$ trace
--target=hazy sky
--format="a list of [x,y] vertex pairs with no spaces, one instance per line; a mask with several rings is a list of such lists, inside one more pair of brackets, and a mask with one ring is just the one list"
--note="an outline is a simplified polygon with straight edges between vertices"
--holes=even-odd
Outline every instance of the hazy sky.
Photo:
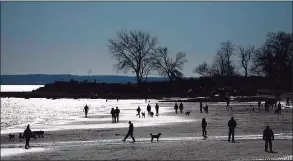
[[229,40],[238,45],[246,46],[250,44],[259,47],[264,41],[268,32],[284,31],[292,33],[292,2],[1,2],[1,74],[71,74],[86,75],[90,68],[93,75],[106,75],[117,74],[113,67],[115,61],[108,52],[108,39],[116,37],[116,32],[122,29],[141,29],[158,38],[159,44],[169,47],[170,55],[174,56],[178,51],[185,51],[189,62],[184,66],[184,75],[189,76],[195,76],[192,72],[195,66],[205,61],[210,63],[222,41]]

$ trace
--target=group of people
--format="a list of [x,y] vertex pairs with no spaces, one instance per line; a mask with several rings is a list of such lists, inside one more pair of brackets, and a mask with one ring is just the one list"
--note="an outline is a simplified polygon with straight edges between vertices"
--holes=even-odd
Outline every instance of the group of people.
[[183,107],[184,109],[182,101],[179,106],[178,105],[176,102],[174,106],[175,112],[177,114],[178,114],[178,106],[180,111],[181,115],[183,112]]
[[112,108],[110,113],[112,117],[112,123],[116,123],[119,122],[119,118],[120,110],[117,106],[116,109]]
[[[159,114],[159,106],[157,102],[155,106],[156,113],[157,117]],[[148,115],[150,115],[152,111],[151,109],[151,105],[149,104],[148,103],[147,108]],[[139,117],[140,115],[140,111],[142,110],[138,110],[141,108],[139,106],[137,110]]]

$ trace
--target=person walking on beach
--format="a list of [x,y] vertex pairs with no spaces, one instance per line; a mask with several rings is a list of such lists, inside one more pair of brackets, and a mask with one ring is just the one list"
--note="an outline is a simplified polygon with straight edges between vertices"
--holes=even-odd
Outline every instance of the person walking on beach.
[[159,106],[157,102],[155,107],[156,111],[156,116],[158,116],[159,112]]
[[119,110],[117,106],[114,112],[115,112],[117,122],[119,122],[119,120],[120,108]]
[[182,115],[183,111],[182,113],[183,109],[183,106],[182,101],[179,106],[180,112]]
[[148,115],[150,115],[151,109],[150,103],[149,105],[148,103],[147,108]]
[[139,116],[140,119],[140,113],[141,111],[140,106],[138,106],[137,111],[138,112],[136,116]]
[[83,112],[85,112],[85,117],[87,117],[88,112],[89,108],[86,103],[86,107],[85,105]]
[[128,132],[125,137],[122,141],[124,141],[125,143],[125,141],[128,137],[130,135],[134,143],[135,141],[135,140],[133,136],[134,127],[132,122],[131,124],[131,121],[129,121],[129,128]]
[[23,134],[24,137],[26,141],[25,144],[25,149],[31,148],[30,147],[29,142],[32,135],[32,130],[31,132],[30,127],[29,124]]
[[204,107],[202,105],[202,101],[200,101],[200,113],[202,113],[202,109]]
[[207,123],[204,117],[202,120],[202,135],[204,138],[205,140],[207,137],[207,130],[206,132]]
[[227,98],[227,103],[226,108],[229,112],[229,106],[230,100],[231,99]]
[[263,140],[265,140],[265,151],[268,152],[268,143],[269,145],[270,150],[271,154],[273,152],[272,149],[272,142],[274,139],[274,135],[273,131],[268,127],[270,126],[266,126],[266,128],[263,132]]
[[176,102],[174,108],[175,109],[175,113],[178,114],[178,111],[177,113],[178,109],[178,104]]
[[281,114],[281,105],[279,101],[277,109],[278,110],[278,114]]
[[116,123],[116,116],[114,108],[112,108],[110,114],[111,112],[112,118],[112,123]]
[[259,111],[260,113],[261,102],[259,99],[258,104]]
[[231,134],[232,136],[232,142],[234,143],[235,142],[234,139],[234,135],[236,124],[237,126],[235,119],[234,121],[234,117],[231,117],[231,120],[228,121],[229,132],[228,135],[228,142],[230,142]]

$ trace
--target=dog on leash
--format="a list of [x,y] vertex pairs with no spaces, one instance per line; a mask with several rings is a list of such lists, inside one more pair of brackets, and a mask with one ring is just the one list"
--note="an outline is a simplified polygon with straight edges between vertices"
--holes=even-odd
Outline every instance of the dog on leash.
[[190,112],[191,111],[189,111],[184,114],[188,116],[189,116]]
[[153,117],[154,115],[154,113],[152,112],[150,112],[150,116]]
[[150,133],[151,137],[151,142],[153,142],[153,139],[156,138],[157,140],[158,143],[159,137],[163,134],[159,133],[156,135],[152,135],[154,134]]
[[40,138],[42,136],[43,139],[44,135],[44,131],[33,131],[32,133],[36,135]]
[[145,112],[142,112],[142,117],[145,118]]
[[14,135],[10,133],[8,136],[9,136],[9,140],[10,142],[13,138],[13,141],[15,139],[15,135]]

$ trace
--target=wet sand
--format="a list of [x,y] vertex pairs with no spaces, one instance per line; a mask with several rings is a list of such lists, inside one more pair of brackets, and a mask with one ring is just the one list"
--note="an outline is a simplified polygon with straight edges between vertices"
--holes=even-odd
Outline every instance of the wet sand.
[[[292,109],[283,110],[281,115],[276,115],[271,111],[266,113],[262,107],[261,113],[253,111],[249,105],[238,105],[231,111],[227,112],[224,105],[220,104],[211,104],[209,107],[209,113],[200,113],[198,104],[190,103],[184,103],[185,107],[184,111],[191,111],[190,117],[173,112],[173,103],[159,103],[160,107],[163,111],[159,117],[150,118],[147,116],[144,118],[131,119],[134,124],[134,135],[136,139],[137,143],[132,143],[129,137],[125,143],[122,140],[128,129],[128,119],[135,115],[135,108],[130,112],[131,116],[127,114],[121,115],[120,122],[112,125],[111,118],[106,115],[89,114],[89,118],[83,118],[82,112],[78,121],[69,123],[65,126],[60,126],[57,131],[45,131],[44,138],[31,139],[31,149],[24,151],[24,141],[20,142],[18,140],[10,142],[8,140],[7,134],[1,134],[1,159],[9,160],[20,159],[35,159],[39,160],[60,159],[73,160],[77,159],[100,160],[108,160],[112,159],[127,160],[158,160],[198,160],[204,159],[211,160],[237,160],[288,159],[292,158]],[[273,143],[273,149],[277,153],[268,153],[264,151],[264,141],[261,139],[263,130],[267,124],[271,126],[275,134],[275,140]],[[235,139],[236,143],[228,143],[227,138],[228,130],[227,123],[232,115],[237,122],[237,127],[235,133]],[[208,139],[204,141],[201,136],[201,120],[204,116],[208,123],[207,129]],[[159,141],[150,142],[150,133],[163,133]],[[77,128],[84,127],[81,129],[74,129],[75,124]],[[95,119],[91,120],[91,117],[100,119]],[[62,127],[68,127],[63,130]],[[160,122],[157,124],[152,122]]]

